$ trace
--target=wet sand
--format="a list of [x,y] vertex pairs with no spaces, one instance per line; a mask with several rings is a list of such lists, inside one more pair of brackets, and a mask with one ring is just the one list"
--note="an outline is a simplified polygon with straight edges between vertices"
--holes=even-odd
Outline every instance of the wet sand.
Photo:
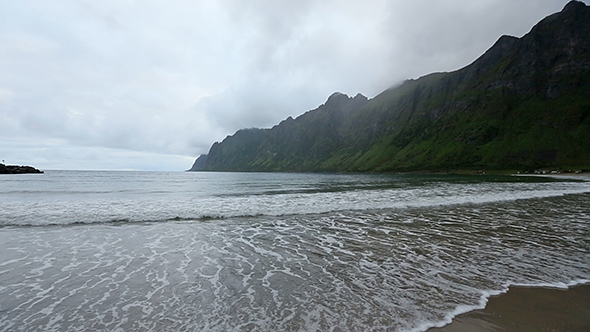
[[590,284],[571,288],[566,290],[542,288],[510,287],[509,291],[505,294],[490,298],[485,309],[477,310],[460,315],[454,318],[452,323],[442,328],[432,328],[427,332],[489,332],[494,331],[517,332],[547,331],[558,332],[590,332]]

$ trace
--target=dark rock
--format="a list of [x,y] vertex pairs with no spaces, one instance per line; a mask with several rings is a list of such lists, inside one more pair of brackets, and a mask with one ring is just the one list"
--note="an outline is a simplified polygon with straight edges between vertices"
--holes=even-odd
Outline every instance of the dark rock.
[[7,165],[1,163],[0,164],[0,174],[16,174],[37,173],[44,173],[44,172],[40,170],[30,166]]

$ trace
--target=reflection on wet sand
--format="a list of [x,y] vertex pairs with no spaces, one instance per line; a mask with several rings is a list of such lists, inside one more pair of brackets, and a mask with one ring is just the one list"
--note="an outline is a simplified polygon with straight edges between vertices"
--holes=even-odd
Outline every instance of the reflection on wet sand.
[[549,331],[558,332],[585,332],[590,331],[590,284],[570,288],[569,290],[541,288],[519,287],[511,287],[507,293],[490,299],[485,309],[477,310],[455,317],[452,323],[442,328],[433,328],[428,332],[490,332],[494,331],[517,332]]

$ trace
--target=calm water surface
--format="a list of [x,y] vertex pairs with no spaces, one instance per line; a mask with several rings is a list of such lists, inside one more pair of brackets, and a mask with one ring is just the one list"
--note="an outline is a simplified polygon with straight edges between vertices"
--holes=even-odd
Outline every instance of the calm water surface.
[[456,176],[142,172],[95,172],[49,171],[41,175],[0,175],[0,331],[272,331],[423,331],[430,326],[445,324],[456,314],[483,306],[487,298],[515,284],[563,287],[590,282],[590,181],[530,177]]

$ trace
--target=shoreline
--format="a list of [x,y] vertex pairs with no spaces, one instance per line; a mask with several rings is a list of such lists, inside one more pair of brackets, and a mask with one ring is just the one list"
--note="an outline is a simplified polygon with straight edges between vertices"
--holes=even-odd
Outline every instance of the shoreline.
[[512,174],[513,176],[530,177],[546,177],[558,179],[573,179],[585,181],[590,181],[590,173],[561,173],[557,174]]
[[576,332],[590,331],[590,283],[574,285],[566,289],[547,287],[510,286],[506,293],[490,297],[484,309],[478,309],[455,316],[450,323],[442,327],[429,328],[426,332],[493,332],[498,331],[531,332],[535,331]]
[[[459,169],[437,170],[414,170],[408,171],[390,172],[397,174],[414,174],[437,175],[492,175],[535,176],[553,176],[590,177],[590,171],[586,168],[579,170],[563,170],[562,168],[549,170],[546,169],[533,171],[526,171],[515,169]],[[380,174],[380,172],[376,172],[373,174]]]

